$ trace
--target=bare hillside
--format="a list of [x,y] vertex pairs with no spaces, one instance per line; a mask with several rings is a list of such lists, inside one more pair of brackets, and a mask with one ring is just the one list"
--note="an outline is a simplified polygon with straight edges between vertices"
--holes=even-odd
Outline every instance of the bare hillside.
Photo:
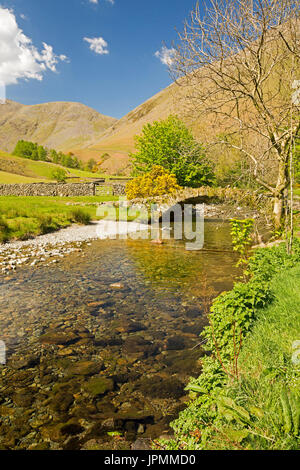
[[97,143],[85,148],[75,149],[76,153],[83,160],[94,158],[101,161],[101,155],[106,154],[102,165],[102,169],[110,174],[119,173],[130,173],[130,167],[128,154],[134,150],[134,136],[140,134],[144,125],[157,120],[166,119],[171,113],[179,116],[202,142],[206,142],[216,131],[214,124],[207,117],[203,117],[192,120],[184,106],[185,98],[188,92],[187,88],[172,84],[129,113],[106,130]]
[[11,152],[15,146],[17,141],[21,139],[33,141],[50,148],[54,148],[57,150],[67,151],[74,147],[81,148],[91,145],[100,139],[104,131],[114,123],[116,119],[105,116],[90,108],[80,103],[62,102],[55,102],[29,106],[13,102],[8,100],[7,103],[0,106],[0,149],[6,151]]

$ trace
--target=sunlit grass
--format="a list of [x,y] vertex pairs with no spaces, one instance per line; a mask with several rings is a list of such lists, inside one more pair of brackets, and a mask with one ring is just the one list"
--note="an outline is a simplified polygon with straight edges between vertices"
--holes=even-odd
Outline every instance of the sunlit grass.
[[[120,200],[115,196],[96,196],[74,197],[34,197],[0,196],[0,242],[16,239],[27,239],[40,234],[51,232],[75,223],[86,224],[93,220],[100,220],[104,218],[112,220],[119,217],[119,209],[112,206],[112,204],[102,205],[101,211],[97,210],[100,203]],[[137,217],[134,215],[127,220],[132,220]]]

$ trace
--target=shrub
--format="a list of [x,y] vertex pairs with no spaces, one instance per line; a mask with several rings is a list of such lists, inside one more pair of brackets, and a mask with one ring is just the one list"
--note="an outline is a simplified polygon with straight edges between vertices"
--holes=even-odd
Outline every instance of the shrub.
[[37,218],[39,230],[40,234],[46,234],[51,232],[55,230],[57,227],[53,220],[53,218],[49,215],[41,215]]
[[10,230],[8,225],[1,215],[0,216],[0,243],[4,243],[7,242],[9,238],[9,234]]
[[81,209],[74,209],[72,212],[72,220],[77,223],[84,225],[87,225],[91,223],[91,215]]
[[140,198],[153,197],[173,193],[179,189],[181,189],[177,183],[175,175],[171,174],[162,167],[157,165],[152,167],[150,172],[136,178],[127,184],[126,189],[126,194],[129,199]]
[[57,181],[58,182],[65,182],[67,177],[67,175],[66,171],[60,168],[56,168],[58,169],[53,170],[51,175],[52,179]]
[[237,266],[243,265],[247,264],[248,256],[249,249],[252,242],[251,234],[253,229],[254,221],[253,219],[246,219],[242,220],[236,219],[230,219],[231,227],[231,232],[233,247],[234,251],[238,252],[240,256],[239,263],[238,261]]
[[179,186],[199,187],[205,185],[211,185],[214,181],[214,174],[212,165],[206,156],[204,149],[194,138],[192,134],[182,121],[175,116],[170,116],[165,120],[157,121],[152,124],[145,125],[141,135],[135,138],[137,152],[131,155],[135,175],[151,171],[153,165],[158,165],[164,168],[170,173],[175,175]]

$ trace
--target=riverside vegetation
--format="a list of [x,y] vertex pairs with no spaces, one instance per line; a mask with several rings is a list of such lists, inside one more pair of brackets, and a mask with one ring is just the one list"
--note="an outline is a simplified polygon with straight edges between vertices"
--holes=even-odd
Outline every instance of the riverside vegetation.
[[[113,196],[77,197],[69,198],[57,197],[26,197],[2,196],[0,199],[0,242],[6,242],[13,239],[23,240],[54,231],[67,226],[73,223],[88,224],[93,220],[97,219],[96,213],[98,204],[107,200],[119,199]],[[78,203],[85,207],[77,207]]]
[[249,260],[247,269],[248,283],[237,282],[231,291],[222,294],[213,301],[209,316],[209,324],[201,334],[207,353],[202,360],[202,371],[200,377],[191,380],[186,389],[190,391],[191,399],[187,407],[171,425],[175,432],[175,439],[156,443],[157,447],[171,450],[232,449],[299,449],[300,391],[300,368],[299,361],[292,361],[293,345],[299,339],[300,323],[300,294],[299,290],[300,268],[300,241],[296,238],[293,248],[293,254],[288,255],[284,243],[277,247],[257,250]]

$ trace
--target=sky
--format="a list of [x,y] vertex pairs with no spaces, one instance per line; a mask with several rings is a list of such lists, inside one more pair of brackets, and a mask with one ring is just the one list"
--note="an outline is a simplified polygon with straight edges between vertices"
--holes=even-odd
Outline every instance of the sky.
[[178,39],[176,30],[181,30],[185,21],[197,0],[0,0],[0,86],[4,84],[7,98],[24,104],[35,104],[53,101],[74,101],[83,103],[106,115],[120,118],[171,83],[167,65],[172,57],[172,41]]

